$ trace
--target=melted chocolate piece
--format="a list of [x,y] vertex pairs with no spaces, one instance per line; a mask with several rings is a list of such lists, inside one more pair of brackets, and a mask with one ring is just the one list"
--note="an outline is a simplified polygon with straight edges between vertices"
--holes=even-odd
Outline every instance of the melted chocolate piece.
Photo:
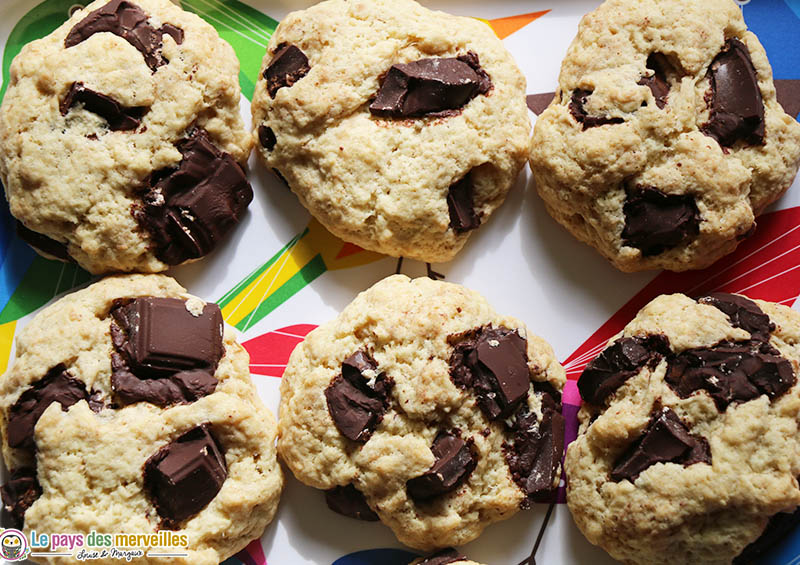
[[707,135],[717,140],[722,147],[731,147],[740,139],[751,145],[763,144],[765,135],[764,106],[758,82],[758,77],[747,48],[739,39],[728,39],[722,50],[712,62],[709,71],[711,87],[710,100],[710,121],[700,129]]
[[473,187],[470,173],[468,173],[463,178],[451,185],[448,192],[447,201],[450,219],[450,225],[456,233],[463,233],[470,230],[476,229],[480,224],[480,220],[474,209],[473,198]]
[[374,100],[369,107],[371,113],[378,116],[396,118],[404,118],[428,116],[441,117],[453,115],[478,95],[488,93],[493,86],[490,78],[480,66],[477,54],[471,52],[454,58],[427,58],[404,64],[396,64],[391,67],[383,80]]
[[51,403],[55,402],[59,403],[64,411],[81,400],[88,400],[89,396],[84,383],[72,377],[63,364],[59,364],[49,370],[47,374],[25,391],[11,407],[9,411],[7,431],[7,439],[10,447],[17,448],[35,449],[34,434],[35,426],[41,416]]
[[331,510],[342,515],[356,519],[366,521],[379,521],[378,515],[369,507],[363,494],[351,484],[344,486],[338,486],[325,492],[326,503]]
[[577,385],[582,399],[586,402],[594,404],[601,404],[631,377],[638,373],[641,368],[647,365],[652,369],[662,358],[670,353],[669,343],[666,337],[662,335],[653,335],[644,337],[635,336],[621,338],[605,349],[595,358],[589,362],[579,378]]
[[750,565],[759,562],[759,558],[772,549],[784,538],[791,532],[795,530],[800,521],[800,507],[792,513],[786,513],[782,512],[772,516],[761,536],[745,548],[740,555],[733,559],[733,565]]
[[16,231],[18,236],[31,246],[40,251],[65,262],[74,262],[67,250],[67,245],[27,228],[18,219],[16,222]]
[[478,397],[478,403],[485,415],[491,420],[506,418],[526,399],[530,383],[530,374],[527,363],[527,340],[519,335],[517,331],[502,327],[495,328],[483,327],[459,336],[451,336],[450,341],[457,341],[449,362],[451,378],[456,385],[462,388],[472,388]]
[[269,151],[273,150],[276,144],[277,140],[273,130],[267,126],[261,125],[258,129],[258,136],[260,144]]
[[227,468],[223,449],[212,435],[208,424],[203,424],[185,433],[170,443],[161,448],[146,461],[144,467],[144,486],[165,526],[169,529],[177,529],[180,522],[198,513],[216,496],[227,476]]
[[42,494],[42,488],[38,482],[35,469],[26,467],[20,467],[11,472],[9,480],[0,489],[0,496],[2,497],[3,507],[1,524],[3,528],[11,528],[22,530],[24,523],[24,514]]
[[651,53],[648,57],[646,64],[647,68],[653,72],[652,76],[643,77],[637,84],[647,86],[651,91],[655,100],[657,107],[662,109],[666,106],[668,97],[670,90],[670,86],[667,81],[666,70],[669,66],[669,63],[664,55],[660,53]]
[[169,34],[177,44],[181,44],[183,40],[183,30],[171,24],[164,24],[158,29],[154,28],[147,22],[148,18],[147,14],[135,4],[126,0],[112,0],[102,7],[90,13],[71,29],[64,42],[66,48],[74,46],[89,38],[96,33],[105,32],[110,32],[124,39],[140,52],[149,68],[154,72],[159,67],[169,62],[161,54],[162,44],[162,34]]
[[112,387],[117,401],[123,405],[131,404],[142,401],[151,403],[163,407],[180,403],[191,403],[202,397],[213,393],[218,382],[216,378],[206,371],[200,370],[182,371],[166,377],[155,379],[141,379],[129,371],[124,364],[120,355],[115,353],[112,357]]
[[155,254],[163,262],[173,265],[204,256],[213,250],[217,244],[239,221],[253,197],[253,192],[243,170],[231,155],[216,148],[211,142],[206,131],[196,127],[185,140],[178,142],[177,147],[183,157],[178,166],[162,169],[150,175],[148,179],[149,190],[143,196],[143,207],[133,209],[134,216],[143,228],[151,234],[155,244]]
[[616,124],[620,124],[625,121],[621,118],[612,118],[604,116],[592,116],[587,113],[584,108],[588,98],[593,92],[588,90],[578,89],[574,90],[570,101],[569,108],[571,114],[576,121],[582,124],[583,130],[604,125]]
[[433,465],[425,474],[408,480],[406,484],[409,497],[416,503],[421,503],[454,490],[468,478],[477,465],[477,458],[471,449],[471,440],[465,441],[447,432],[440,432],[434,440],[431,450],[436,459]]
[[450,548],[446,548],[439,551],[426,557],[416,565],[447,565],[459,561],[466,560],[466,556],[462,555],[455,549],[451,547]]
[[713,306],[725,313],[734,327],[740,328],[751,333],[751,339],[763,341],[768,341],[771,332],[775,329],[775,325],[756,303],[743,296],[725,293],[716,293],[697,299],[701,303]]
[[734,342],[722,342],[712,347],[686,350],[670,359],[665,379],[672,389],[682,398],[687,398],[699,390],[707,391],[720,411],[724,411],[729,404],[751,400],[763,394],[773,399],[783,394],[795,384],[796,380],[791,363],[781,356],[779,352],[766,342],[757,340]]
[[622,233],[623,244],[639,249],[644,257],[657,255],[668,249],[678,246],[699,233],[699,226],[701,219],[694,197],[690,195],[668,195],[653,187],[637,187],[627,191],[627,196],[623,208],[626,223]]
[[365,443],[380,422],[389,404],[389,394],[394,382],[383,373],[378,374],[377,364],[369,354],[363,351],[358,351],[343,361],[341,375],[336,377],[325,390],[326,401],[330,415],[341,434],[353,441]]
[[78,103],[82,103],[85,109],[102,117],[109,123],[109,128],[113,131],[125,131],[134,130],[140,125],[142,116],[148,111],[149,107],[125,107],[109,96],[92,90],[85,87],[82,82],[74,82],[61,102],[59,107],[62,115],[66,115],[72,106]]
[[275,53],[269,65],[265,70],[263,75],[267,82],[266,83],[267,90],[271,98],[275,98],[277,91],[281,88],[286,87],[290,87],[307,74],[310,70],[307,57],[298,47],[285,43],[281,43],[276,49]]
[[695,463],[711,463],[710,451],[706,439],[692,435],[677,415],[671,409],[665,409],[654,415],[643,434],[622,456],[616,463],[610,475],[615,482],[625,479],[633,481],[645,470],[656,463],[674,462],[688,466]]

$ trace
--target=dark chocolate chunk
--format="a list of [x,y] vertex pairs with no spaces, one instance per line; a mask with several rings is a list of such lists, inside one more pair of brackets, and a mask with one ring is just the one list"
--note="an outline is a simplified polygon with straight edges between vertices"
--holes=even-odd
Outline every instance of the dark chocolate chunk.
[[643,256],[653,256],[675,247],[698,234],[701,217],[693,196],[666,194],[653,187],[636,187],[627,191],[627,196],[623,208],[625,224],[622,234],[623,243],[641,250]]
[[701,129],[707,135],[717,140],[722,147],[730,147],[740,140],[752,145],[763,144],[765,135],[764,106],[758,82],[758,78],[747,47],[736,38],[727,40],[722,50],[712,62],[709,71],[711,87],[710,98],[710,120]]
[[786,513],[782,512],[772,516],[761,536],[745,548],[740,555],[733,560],[733,565],[750,565],[761,562],[760,558],[769,551],[774,548],[790,533],[796,530],[797,525],[800,524],[800,508],[791,513]]
[[125,107],[109,96],[92,90],[85,87],[82,82],[74,82],[61,102],[59,107],[62,115],[66,115],[72,106],[80,102],[85,109],[102,117],[109,123],[109,128],[113,131],[125,131],[134,130],[140,125],[142,116],[148,111],[149,107]]
[[115,353],[112,357],[112,387],[116,400],[123,405],[144,401],[163,407],[180,403],[191,403],[206,395],[213,393],[218,382],[216,378],[204,370],[183,371],[161,378],[139,378],[125,367],[121,357]]
[[670,86],[667,80],[666,70],[669,66],[669,63],[664,55],[660,53],[651,53],[648,57],[646,64],[647,68],[654,73],[650,76],[643,77],[637,84],[646,86],[650,89],[652,93],[658,108],[662,109],[666,106],[667,100],[670,90]]
[[7,431],[7,439],[10,447],[31,449],[35,449],[34,434],[34,429],[38,420],[51,403],[58,402],[64,411],[81,400],[88,400],[89,396],[84,383],[72,377],[63,364],[59,364],[49,370],[45,377],[35,383],[21,395],[17,401],[12,405],[9,411]]
[[201,511],[216,495],[227,477],[227,468],[223,449],[211,433],[209,424],[203,424],[185,433],[170,443],[161,448],[146,461],[144,467],[144,486],[165,526],[170,529],[177,529],[179,523]]
[[369,521],[379,521],[378,515],[369,507],[363,494],[351,484],[344,486],[338,486],[325,492],[326,503],[331,510],[345,516],[360,520]]
[[463,233],[470,230],[476,229],[480,224],[480,220],[474,209],[473,196],[473,187],[470,173],[468,173],[463,178],[451,185],[448,192],[447,201],[450,219],[450,225],[456,233]]
[[[377,364],[369,354],[363,351],[358,351],[343,361],[341,375],[336,377],[324,391],[329,412],[338,430],[348,439],[362,443],[366,442],[381,420],[389,404],[389,394],[394,382],[383,373],[378,373]],[[365,373],[371,373],[368,377]]]
[[700,303],[713,306],[725,313],[734,327],[740,328],[751,333],[751,338],[755,340],[768,341],[771,333],[775,328],[768,315],[766,315],[756,303],[743,296],[725,293],[715,293],[698,299]]
[[481,67],[477,56],[473,51],[455,58],[427,58],[404,64],[396,64],[391,67],[384,78],[374,100],[369,107],[371,114],[384,117],[403,118],[427,116],[443,117],[453,115],[478,95],[488,93],[493,86],[490,78]]
[[406,484],[409,497],[417,503],[424,502],[436,497],[454,490],[468,478],[477,465],[477,458],[471,449],[471,440],[465,441],[456,436],[446,432],[440,432],[435,439],[431,448],[435,461],[431,468],[424,474],[408,480]]
[[665,379],[672,389],[682,398],[687,398],[700,389],[707,391],[720,411],[724,411],[729,404],[751,400],[763,394],[773,399],[783,394],[795,384],[796,380],[791,363],[781,356],[779,352],[766,342],[757,340],[734,342],[722,342],[712,347],[686,350],[670,358]]
[[3,528],[11,528],[22,530],[24,523],[24,514],[42,494],[42,488],[38,482],[35,469],[26,467],[21,467],[12,471],[8,481],[0,489],[0,495],[2,499],[3,507],[1,524]]
[[205,129],[195,128],[188,137],[176,144],[183,157],[177,167],[166,168],[151,174],[148,180],[148,189],[143,197],[143,207],[134,209],[134,215],[142,227],[150,233],[155,243],[155,254],[163,262],[173,265],[208,254],[216,246],[220,239],[238,223],[253,197],[253,191],[241,167],[229,154],[218,149],[212,144]]
[[449,362],[451,378],[456,385],[462,388],[473,388],[478,398],[478,403],[485,415],[491,420],[506,418],[526,399],[530,383],[530,374],[527,363],[527,340],[519,335],[517,331],[502,327],[495,328],[483,327],[459,336],[451,336],[450,341],[455,341],[455,346]]
[[301,49],[295,46],[287,43],[281,43],[276,49],[275,53],[269,65],[265,70],[263,75],[266,80],[266,88],[271,98],[274,98],[278,90],[283,87],[290,87],[307,74],[310,70],[308,59]]
[[542,406],[542,420],[538,421],[536,414],[523,409],[516,419],[512,427],[513,437],[511,444],[504,445],[505,457],[514,481],[529,498],[552,491],[563,455],[565,435],[565,421],[561,413],[555,409],[550,394],[544,394]]
[[466,557],[455,549],[451,547],[450,548],[446,548],[439,551],[426,557],[416,565],[447,565],[459,561],[466,560]]
[[276,144],[277,140],[273,130],[267,126],[262,125],[258,127],[258,136],[260,144],[269,151],[273,150]]
[[65,39],[65,47],[68,48],[76,45],[87,39],[96,33],[105,32],[110,32],[124,39],[140,52],[149,68],[153,71],[168,62],[162,55],[162,34],[169,34],[179,45],[183,40],[183,31],[172,24],[164,24],[158,29],[154,28],[148,21],[148,16],[142,9],[135,4],[126,0],[112,0],[100,8],[90,13],[73,27]]
[[654,464],[670,462],[688,465],[696,463],[711,463],[710,454],[707,445],[698,447],[697,444],[706,440],[692,435],[677,415],[671,409],[664,409],[654,415],[644,432],[643,436],[634,443],[620,458],[616,463],[610,475],[615,482],[625,479],[633,481],[645,470]]
[[16,229],[17,235],[27,243],[36,249],[60,260],[67,262],[74,262],[67,250],[67,245],[27,228],[18,219],[16,222]]
[[594,91],[579,89],[574,90],[570,101],[569,108],[571,114],[576,121],[582,124],[583,130],[604,125],[616,124],[620,124],[625,121],[621,118],[612,118],[605,116],[592,116],[587,113],[584,108],[588,98]]
[[577,385],[582,399],[586,402],[594,404],[603,404],[606,399],[643,367],[647,365],[653,368],[662,358],[670,353],[669,343],[666,337],[662,335],[652,335],[644,337],[637,336],[620,338],[601,352],[596,358],[589,362],[579,378]]

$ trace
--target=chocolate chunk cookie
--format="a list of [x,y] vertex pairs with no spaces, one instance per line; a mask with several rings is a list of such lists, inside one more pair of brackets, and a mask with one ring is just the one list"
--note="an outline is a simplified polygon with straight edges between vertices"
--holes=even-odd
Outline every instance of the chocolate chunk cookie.
[[489,27],[479,21],[428,10],[411,0],[357,2],[330,0],[287,16],[272,35],[252,104],[253,123],[262,160],[285,181],[307,209],[333,234],[370,250],[432,262],[451,260],[462,247],[472,231],[484,224],[503,201],[527,158],[530,125],[525,100],[525,80],[510,55]]
[[329,508],[352,518],[383,521],[407,545],[427,551],[466,543],[479,536],[487,525],[509,517],[536,498],[550,494],[559,482],[564,441],[564,420],[561,413],[561,392],[566,376],[548,344],[527,332],[521,321],[496,314],[481,296],[459,285],[395,274],[362,293],[334,320],[317,328],[294,350],[282,379],[278,448],[282,458],[300,481],[324,491]]
[[535,125],[530,162],[539,192],[550,214],[578,238],[594,247],[623,272],[662,268],[678,271],[704,268],[736,248],[755,228],[755,218],[791,185],[800,164],[800,125],[777,104],[770,65],[756,36],[747,30],[739,7],[730,0],[691,1],[609,0],[585,16],[562,64],[558,88],[550,107],[540,115]]
[[[145,533],[167,529],[189,537],[186,551],[165,548],[162,552],[188,554],[175,562],[218,564],[260,536],[276,512],[283,481],[275,452],[276,422],[262,404],[249,377],[247,354],[223,322],[218,307],[187,294],[173,279],[159,275],[113,276],[65,297],[40,312],[19,335],[14,363],[0,382],[0,424],[4,462],[12,473],[1,489],[4,527],[53,532]],[[62,558],[49,557],[42,562],[55,562]]]
[[797,377],[800,360],[800,315],[789,307],[736,295],[719,293],[692,299],[681,294],[663,295],[646,305],[601,354],[588,364],[577,384],[584,403],[578,414],[578,439],[568,447],[565,463],[568,484],[567,501],[577,525],[588,539],[624,563],[650,564],[673,563],[747,563],[792,523],[787,513],[800,506],[800,438],[797,415],[800,408],[800,388]]
[[44,256],[78,263],[92,273],[116,271],[156,272],[205,256],[218,246],[244,215],[253,195],[243,169],[253,142],[239,114],[238,62],[232,49],[210,25],[166,0],[99,0],[74,13],[70,19],[45,38],[26,45],[11,65],[9,86],[0,109],[0,175],[11,210],[19,222],[18,234]]

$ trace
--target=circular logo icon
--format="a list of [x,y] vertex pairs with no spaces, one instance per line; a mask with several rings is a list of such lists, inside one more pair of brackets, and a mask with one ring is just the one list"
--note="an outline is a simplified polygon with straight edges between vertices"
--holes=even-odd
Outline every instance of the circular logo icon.
[[14,529],[4,529],[0,535],[0,554],[6,560],[11,562],[24,560],[29,552],[27,539],[21,531]]

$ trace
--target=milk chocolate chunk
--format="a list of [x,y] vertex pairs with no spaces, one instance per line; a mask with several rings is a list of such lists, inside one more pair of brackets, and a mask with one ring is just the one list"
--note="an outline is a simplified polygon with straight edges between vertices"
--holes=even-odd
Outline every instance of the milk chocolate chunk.
[[164,24],[158,29],[154,28],[148,21],[148,15],[137,5],[126,0],[112,0],[100,8],[90,13],[72,28],[65,39],[65,48],[73,47],[97,33],[104,32],[110,32],[124,39],[140,52],[149,68],[154,72],[159,67],[169,62],[161,54],[162,44],[162,34],[169,34],[179,45],[183,40],[183,31],[172,24]]
[[218,149],[212,144],[206,131],[196,127],[186,138],[176,145],[183,158],[177,167],[169,167],[155,172],[148,178],[142,206],[133,209],[133,214],[141,226],[150,233],[155,245],[155,254],[163,262],[173,265],[204,256],[213,250],[221,239],[238,223],[253,197],[253,191],[241,167],[229,154]]
[[669,409],[664,409],[656,414],[650,422],[642,437],[633,444],[616,463],[614,468],[611,472],[611,478],[615,481],[626,479],[633,481],[645,470],[654,464],[670,462],[688,465],[696,463],[711,463],[710,452],[707,447],[698,447],[697,443],[704,443],[706,439],[693,436],[675,413]]
[[274,98],[279,89],[285,87],[290,87],[303,77],[311,70],[306,55],[296,46],[286,43],[281,43],[277,48],[273,57],[269,65],[263,73],[266,83],[267,90],[271,98]]
[[622,238],[624,244],[639,249],[644,257],[657,255],[681,244],[698,234],[701,217],[693,196],[666,194],[653,187],[636,187],[628,190],[626,200],[623,206],[625,221]]
[[169,529],[177,529],[180,522],[197,514],[217,495],[227,477],[227,468],[223,449],[211,433],[209,424],[203,424],[187,432],[160,449],[144,463],[144,486],[165,526]]
[[459,561],[466,560],[466,556],[463,555],[454,548],[450,547],[441,550],[424,558],[425,559],[417,564],[420,565],[447,565]]
[[408,480],[406,484],[409,497],[417,503],[424,502],[454,490],[468,478],[477,465],[477,458],[470,448],[471,441],[467,442],[452,434],[445,432],[440,432],[435,439],[431,448],[435,461],[431,468],[425,474]]
[[612,118],[605,116],[593,116],[588,114],[584,107],[589,97],[594,92],[589,90],[578,89],[574,90],[570,101],[569,108],[571,114],[576,121],[582,124],[583,130],[604,125],[616,124],[620,124],[625,121],[621,118]]
[[59,403],[63,412],[81,400],[88,400],[89,396],[84,383],[72,377],[63,364],[59,364],[49,370],[47,374],[25,391],[11,407],[9,413],[7,432],[7,439],[10,447],[17,448],[35,449],[34,430],[36,424],[43,413],[53,402]]
[[787,513],[781,512],[771,517],[764,531],[761,536],[745,548],[740,555],[733,560],[733,565],[750,565],[761,562],[759,558],[775,547],[783,539],[790,533],[794,531],[800,522],[800,508],[791,513]]
[[456,342],[450,361],[450,373],[452,381],[459,387],[473,389],[478,398],[478,403],[485,415],[491,420],[506,418],[526,399],[530,383],[530,374],[527,363],[527,340],[516,331],[503,327],[483,327],[459,336],[451,336],[450,340]]
[[763,144],[765,132],[764,107],[757,76],[748,49],[740,40],[734,38],[726,41],[725,46],[712,62],[709,71],[711,87],[710,98],[710,121],[700,129],[707,135],[717,140],[722,147],[730,147],[741,140],[751,145]]
[[670,352],[669,343],[666,337],[662,335],[652,335],[643,337],[637,336],[620,338],[601,352],[596,358],[589,362],[579,378],[577,385],[582,399],[586,402],[594,404],[601,404],[631,377],[635,375],[644,366],[654,367],[660,360]]
[[565,422],[561,413],[552,407],[552,398],[549,402],[543,402],[542,419],[538,421],[537,415],[524,409],[518,415],[512,427],[513,437],[511,444],[505,445],[505,458],[515,482],[529,498],[550,492],[554,488],[563,455],[565,434]]
[[665,380],[681,398],[687,398],[699,390],[705,390],[711,397],[720,411],[724,411],[730,403],[747,402],[765,393],[771,400],[783,394],[795,384],[796,378],[790,362],[781,356],[779,352],[766,342],[758,340],[735,342],[722,342],[712,347],[690,349],[670,358]]
[[768,341],[771,332],[775,329],[775,325],[756,303],[743,296],[725,293],[716,293],[697,299],[701,303],[713,306],[725,313],[733,326],[749,332],[754,340]]
[[480,224],[480,220],[474,210],[473,197],[473,187],[470,173],[467,173],[463,178],[451,185],[448,192],[447,201],[450,219],[450,225],[456,233],[463,233],[477,228]]
[[324,391],[329,412],[338,430],[350,440],[365,443],[382,419],[389,403],[389,394],[394,382],[383,373],[378,373],[377,364],[367,352],[358,351],[343,361],[341,375],[337,376]]
[[0,494],[3,505],[1,527],[22,530],[24,523],[24,514],[42,494],[42,488],[38,482],[35,469],[27,467],[21,467],[12,471],[8,481],[0,489]]
[[493,85],[487,73],[481,68],[477,54],[469,52],[454,58],[427,58],[403,64],[396,64],[391,67],[382,81],[375,99],[369,107],[371,113],[378,116],[396,118],[406,118],[428,116],[444,117],[455,114],[477,95],[489,93]]
[[326,503],[331,510],[345,516],[360,520],[369,521],[379,521],[378,515],[369,507],[363,494],[351,484],[344,486],[338,486],[325,492]]
[[664,55],[660,53],[653,53],[648,56],[646,67],[654,73],[650,76],[646,76],[639,80],[638,84],[646,86],[650,89],[652,93],[658,108],[662,109],[666,106],[668,97],[670,90],[670,86],[667,80],[666,70],[669,66],[669,63]]
[[269,151],[273,150],[276,144],[277,140],[273,130],[267,126],[261,125],[258,129],[258,136],[260,144]]
[[67,245],[27,228],[18,219],[16,222],[16,232],[18,236],[31,246],[45,253],[65,262],[74,262],[67,250]]
[[60,103],[59,107],[61,115],[66,115],[75,104],[82,104],[85,109],[100,116],[107,121],[112,131],[125,131],[134,130],[140,125],[142,116],[150,109],[146,107],[125,107],[109,96],[92,90],[85,87],[82,82],[74,82]]

